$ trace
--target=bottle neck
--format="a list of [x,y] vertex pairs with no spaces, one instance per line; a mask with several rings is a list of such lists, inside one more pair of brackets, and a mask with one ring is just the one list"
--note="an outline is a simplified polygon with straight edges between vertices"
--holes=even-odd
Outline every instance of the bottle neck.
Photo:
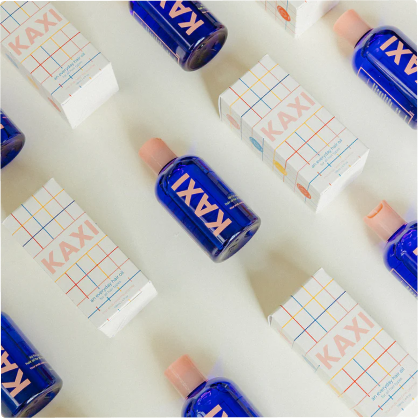
[[389,242],[397,238],[405,229],[407,225],[407,223],[403,224],[398,230],[394,232],[390,238],[389,238],[387,242]]
[[173,158],[173,159],[169,161],[166,165],[163,166],[159,173],[160,174],[168,168],[176,159],[177,158]]
[[371,29],[365,33],[357,42],[355,46],[356,48],[362,40],[374,29]]
[[206,386],[207,382],[208,381],[206,381],[202,383],[197,387],[188,395],[186,399],[190,399],[191,398],[198,393]]

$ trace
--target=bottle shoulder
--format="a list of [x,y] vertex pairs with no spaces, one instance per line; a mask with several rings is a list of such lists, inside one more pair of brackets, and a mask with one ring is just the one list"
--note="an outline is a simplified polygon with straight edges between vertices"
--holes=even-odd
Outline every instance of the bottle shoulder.
[[0,311],[0,327],[10,326],[11,324],[11,320],[10,316],[6,313],[2,311]]
[[359,40],[354,50],[354,59],[361,57],[364,59],[369,54],[373,55],[384,52],[381,49],[390,46],[386,43],[393,38],[393,43],[397,40],[401,41],[405,46],[405,48],[409,47],[412,53],[416,54],[417,48],[416,44],[399,29],[393,26],[380,26],[369,31]]
[[383,36],[391,35],[396,36],[403,38],[404,34],[400,30],[393,26],[386,25],[378,27],[372,29],[363,36],[358,42],[354,48],[363,47],[369,45],[370,43]]
[[170,162],[164,167],[160,173],[160,175],[168,172],[171,171],[176,168],[180,165],[186,165],[198,163],[202,160],[199,157],[191,155],[185,155],[176,158]]
[[368,53],[372,53],[375,51],[380,50],[380,47],[386,42],[393,37],[399,38],[407,45],[416,53],[416,45],[401,31],[396,27],[386,25],[388,26],[382,26],[372,29],[364,35],[358,42],[355,47],[354,51],[353,60],[357,59],[360,57],[364,58]]
[[[410,118],[414,119],[413,115],[416,115],[416,103],[417,99],[416,90],[416,73],[412,69],[416,61],[416,44],[409,39],[403,32],[396,28],[391,26],[383,26],[371,30],[360,39],[355,48],[352,58],[352,65],[354,70],[369,86],[378,92],[383,92],[381,97],[387,97],[390,103],[394,102],[398,108]],[[398,52],[401,47],[403,52],[399,56]]]
[[387,243],[387,246],[395,245],[402,241],[409,240],[415,236],[416,238],[417,232],[417,221],[412,221],[408,223],[407,223],[397,230],[389,239]]
[[384,252],[386,260],[390,260],[392,258],[399,258],[405,253],[416,253],[417,249],[417,221],[413,221],[408,223],[403,226],[391,236],[386,244]]
[[216,399],[222,398],[225,396],[232,395],[237,398],[241,396],[236,388],[234,383],[227,379],[218,377],[208,380],[189,395],[189,397],[186,401],[183,408],[183,416],[196,416],[192,412],[201,411],[202,408],[205,409],[205,405],[209,402],[209,404]]
[[201,386],[200,390],[190,396],[189,401],[198,400],[202,397],[205,397],[207,393],[211,391],[224,392],[238,392],[235,383],[230,380],[225,378],[217,377],[218,378],[213,378],[206,381],[204,385]]
[[157,184],[162,182],[162,181],[171,177],[175,173],[181,170],[185,171],[196,168],[206,173],[211,171],[205,162],[199,157],[191,155],[187,155],[178,157],[167,164],[161,171],[158,176]]
[[208,380],[207,385],[208,387],[215,388],[235,388],[235,383],[231,380],[221,377],[216,377],[218,378],[213,378]]
[[385,247],[383,257],[385,265],[388,270],[396,272],[396,276],[402,278],[402,282],[406,282],[416,290],[417,264],[418,247],[417,240],[417,222],[413,221],[400,228],[388,241]]

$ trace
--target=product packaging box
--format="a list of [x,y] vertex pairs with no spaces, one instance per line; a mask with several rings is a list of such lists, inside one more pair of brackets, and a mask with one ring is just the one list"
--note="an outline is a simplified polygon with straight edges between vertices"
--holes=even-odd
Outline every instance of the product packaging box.
[[39,190],[2,222],[18,241],[46,272],[57,285],[73,302],[88,319],[108,337],[112,337],[122,328],[157,295],[154,286],[123,252],[110,239],[78,205],[55,180],[51,179]]
[[338,1],[332,0],[276,0],[272,1],[264,0],[256,0],[283,28],[295,38],[299,37],[304,32],[308,29],[330,10],[338,3]]
[[410,404],[417,397],[417,363],[379,324],[321,268],[283,305],[269,318],[270,325],[286,339],[295,351],[299,353],[314,370],[352,410],[358,416],[396,416]]
[[278,182],[284,182],[311,208],[316,211],[324,207],[362,172],[369,152],[368,148],[284,70],[266,54],[255,66],[219,96],[219,109],[221,120],[229,126],[242,142],[249,146],[258,159],[262,161],[279,177]]
[[31,83],[70,124],[73,129],[77,126],[114,94],[118,91],[118,85],[111,64],[102,53],[95,48],[50,2],[12,1],[2,2],[0,10],[1,24],[1,46],[2,52],[20,71]]

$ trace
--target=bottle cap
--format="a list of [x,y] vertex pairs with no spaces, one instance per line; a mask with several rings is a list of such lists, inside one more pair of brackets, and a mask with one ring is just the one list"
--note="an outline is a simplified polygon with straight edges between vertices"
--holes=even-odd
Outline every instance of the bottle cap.
[[354,46],[356,45],[363,35],[372,29],[356,12],[355,10],[351,9],[342,14],[339,19],[335,23],[333,29],[339,35],[343,37]]
[[378,206],[367,215],[364,219],[365,223],[383,240],[386,241],[401,227],[407,222],[395,212],[385,200],[382,200]]
[[139,155],[144,162],[158,175],[164,166],[177,157],[165,143],[162,139],[158,138],[152,138],[145,143],[139,150]]
[[165,375],[175,387],[180,394],[186,399],[196,388],[207,380],[201,373],[195,365],[188,355],[184,355],[170,365],[165,372]]

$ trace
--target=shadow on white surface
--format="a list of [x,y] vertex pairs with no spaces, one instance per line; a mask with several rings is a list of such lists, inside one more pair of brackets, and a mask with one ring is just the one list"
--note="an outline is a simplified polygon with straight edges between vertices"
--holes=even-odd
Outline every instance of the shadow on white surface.
[[[298,291],[301,286],[305,283],[314,272],[307,272],[300,267],[293,264],[283,253],[270,251],[266,256],[266,262],[259,267],[252,265],[246,266],[247,273],[253,290],[264,316],[267,317],[278,309],[280,305],[286,302],[292,294]],[[300,254],[301,259],[306,255]],[[296,254],[298,249],[294,248]]]
[[153,172],[141,159],[138,154],[141,147],[150,139],[156,136],[156,130],[151,126],[146,125],[141,119],[141,115],[138,115],[137,121],[132,124],[132,117],[125,115],[121,115],[122,120],[124,120],[123,126],[125,127],[126,131],[126,135],[129,139],[133,154],[138,158],[138,164],[141,168],[141,175],[145,176],[150,186],[154,185],[156,180],[156,176]]
[[[44,169],[34,164],[29,165],[25,163],[27,160],[21,159],[19,155],[11,164],[2,169],[1,176],[2,183],[1,192],[1,207],[3,211],[3,217],[7,216],[14,211],[17,207],[23,203],[49,180],[52,175],[47,173],[47,168]],[[24,152],[25,148],[21,151]]]
[[248,71],[248,66],[243,61],[239,60],[237,54],[229,53],[225,53],[222,59],[222,67],[228,69],[228,71],[220,71],[215,61],[220,57],[215,57],[214,60],[201,70],[202,81],[206,88],[207,94],[210,98],[216,112],[218,113],[218,96],[231,85],[237,81],[239,77],[240,77]]

